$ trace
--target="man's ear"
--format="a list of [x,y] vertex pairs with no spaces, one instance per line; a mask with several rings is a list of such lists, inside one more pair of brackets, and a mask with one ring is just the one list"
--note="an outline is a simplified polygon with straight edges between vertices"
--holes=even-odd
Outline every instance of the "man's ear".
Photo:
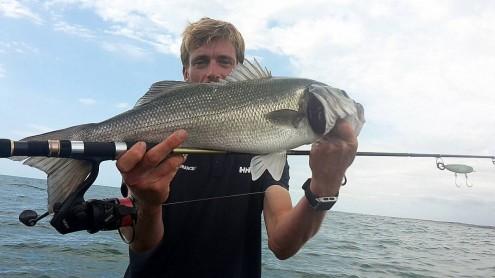
[[189,81],[189,73],[186,67],[184,65],[182,70],[184,81]]

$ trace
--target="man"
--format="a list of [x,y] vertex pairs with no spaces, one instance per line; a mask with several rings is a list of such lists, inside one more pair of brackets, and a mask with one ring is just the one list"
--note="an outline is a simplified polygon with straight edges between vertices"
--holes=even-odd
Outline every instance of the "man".
[[[291,257],[317,232],[327,210],[315,209],[305,196],[293,208],[288,190],[288,168],[287,163],[280,181],[274,180],[267,171],[255,182],[251,181],[250,174],[240,170],[249,167],[250,155],[189,156],[186,160],[183,156],[171,155],[171,151],[186,140],[188,134],[183,130],[178,130],[156,146],[146,152],[145,143],[136,144],[117,161],[117,166],[133,196],[138,210],[138,220],[134,228],[134,239],[130,246],[130,263],[125,277],[261,277],[261,212],[263,211],[268,237],[268,245],[277,258],[284,259]],[[244,42],[241,35],[231,23],[204,18],[187,26],[183,34],[181,53],[184,80],[188,82],[214,82],[224,78],[244,59]],[[312,145],[310,156],[311,180],[308,180],[308,189],[316,196],[337,196],[345,171],[354,159],[357,147],[357,139],[350,124],[340,120],[331,132]]]

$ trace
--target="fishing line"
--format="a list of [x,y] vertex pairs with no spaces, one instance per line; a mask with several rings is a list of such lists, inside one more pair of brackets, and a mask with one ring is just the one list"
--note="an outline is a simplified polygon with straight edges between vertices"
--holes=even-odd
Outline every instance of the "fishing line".
[[205,201],[219,199],[224,199],[238,197],[246,196],[250,195],[263,194],[266,192],[264,191],[260,191],[256,192],[244,193],[228,195],[211,197],[197,199],[182,201],[173,202],[167,203],[163,203],[162,206],[165,206],[183,204],[196,202]]
[[[256,192],[244,193],[228,195],[211,197],[197,199],[182,201],[173,202],[167,203],[163,203],[162,206],[166,206],[173,205],[189,203],[204,201],[219,199],[224,199],[238,197],[248,196],[250,195],[263,194],[266,192],[264,191],[258,191]],[[345,186],[347,183],[347,178],[348,177],[344,176],[341,186]]]

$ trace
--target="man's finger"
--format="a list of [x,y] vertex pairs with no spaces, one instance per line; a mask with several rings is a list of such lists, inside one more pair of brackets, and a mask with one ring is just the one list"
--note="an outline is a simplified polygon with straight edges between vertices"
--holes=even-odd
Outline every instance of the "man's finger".
[[143,142],[139,142],[135,144],[127,151],[117,160],[116,165],[119,171],[123,173],[129,172],[131,170],[140,162],[145,154],[146,150],[146,144]]
[[162,175],[168,175],[170,174],[175,175],[176,171],[179,169],[180,165],[184,163],[185,159],[185,157],[181,155],[174,155],[169,157],[157,166],[158,167],[153,170]]
[[184,130],[178,130],[173,133],[160,143],[149,150],[146,153],[141,164],[142,168],[150,168],[155,167],[169,155],[173,149],[178,147],[186,140],[187,136],[187,132]]

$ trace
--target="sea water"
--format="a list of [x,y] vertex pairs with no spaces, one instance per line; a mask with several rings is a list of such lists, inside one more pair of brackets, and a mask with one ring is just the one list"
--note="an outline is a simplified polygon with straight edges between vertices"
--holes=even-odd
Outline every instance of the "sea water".
[[[327,216],[318,234],[310,241],[292,258],[282,261],[275,258],[268,249],[264,235],[262,261],[262,276],[271,278],[312,277],[495,277],[495,227],[485,227],[461,224],[345,213],[332,211]],[[28,227],[19,222],[18,217],[19,213],[26,209],[32,209],[41,213],[46,210],[46,180],[24,178],[0,175],[0,277],[122,277],[128,262],[128,247],[122,241],[116,231],[102,231],[92,235],[84,231],[63,235],[59,234],[49,223],[48,219],[42,219],[35,227]],[[93,185],[85,198],[107,198],[120,196],[119,188]]]

